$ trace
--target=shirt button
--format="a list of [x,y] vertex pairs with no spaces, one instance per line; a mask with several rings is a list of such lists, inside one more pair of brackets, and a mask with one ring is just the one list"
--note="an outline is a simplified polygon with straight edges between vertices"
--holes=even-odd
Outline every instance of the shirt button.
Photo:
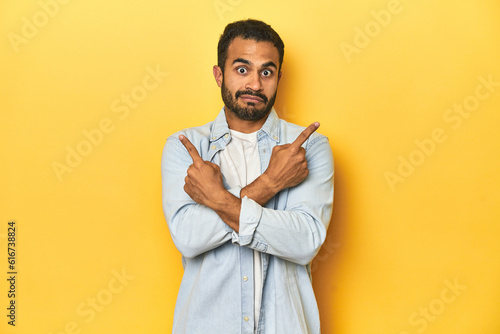
[[247,281],[248,279],[247,275],[246,277],[245,275],[243,278],[244,281]]
[[278,139],[277,136],[273,136],[273,137],[276,141]]
[[214,146],[213,144],[211,147],[212,150],[215,150],[216,148],[215,144]]
[[246,315],[244,318],[245,323],[246,322],[250,320],[249,319]]
[[224,136],[225,138],[229,138],[227,137],[230,135],[226,134]]
[[213,136],[212,139],[215,140],[216,138],[216,136]]

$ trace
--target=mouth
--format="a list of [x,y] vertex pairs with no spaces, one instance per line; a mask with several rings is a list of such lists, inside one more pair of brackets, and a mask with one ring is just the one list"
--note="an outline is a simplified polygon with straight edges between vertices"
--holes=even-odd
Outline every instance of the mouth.
[[263,94],[259,92],[255,92],[248,90],[244,90],[236,92],[235,97],[237,99],[241,98],[241,100],[249,105],[254,105],[260,103],[267,103],[267,97]]
[[246,95],[241,95],[240,97],[243,101],[248,102],[257,103],[264,102],[262,98],[258,97],[259,96],[250,95],[244,94]]

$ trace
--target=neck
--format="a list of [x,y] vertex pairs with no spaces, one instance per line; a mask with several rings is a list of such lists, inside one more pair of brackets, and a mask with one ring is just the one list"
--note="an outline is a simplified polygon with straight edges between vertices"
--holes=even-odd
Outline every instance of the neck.
[[244,133],[252,133],[259,130],[263,125],[267,119],[269,113],[261,119],[255,121],[243,120],[239,118],[231,111],[226,107],[224,109],[227,122],[230,129],[233,130]]

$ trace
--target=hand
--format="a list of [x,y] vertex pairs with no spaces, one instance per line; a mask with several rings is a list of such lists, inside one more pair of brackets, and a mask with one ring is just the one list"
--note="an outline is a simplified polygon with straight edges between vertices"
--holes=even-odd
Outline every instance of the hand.
[[213,203],[219,199],[218,195],[222,194],[226,191],[223,185],[222,175],[219,166],[210,162],[203,160],[194,146],[185,136],[181,135],[179,137],[181,142],[185,147],[193,160],[193,164],[189,166],[185,180],[184,190],[195,202],[209,207],[213,207]]
[[307,166],[307,162],[305,158],[305,149],[301,146],[319,127],[319,122],[314,122],[305,129],[296,139],[294,143],[276,146],[273,149],[269,165],[264,174],[267,178],[268,185],[277,192],[281,191],[283,189],[297,185],[303,181],[307,176],[309,172]]

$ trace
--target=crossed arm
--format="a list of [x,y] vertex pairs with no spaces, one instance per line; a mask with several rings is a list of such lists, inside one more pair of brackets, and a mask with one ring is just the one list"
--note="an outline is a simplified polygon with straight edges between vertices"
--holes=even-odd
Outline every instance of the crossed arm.
[[178,137],[187,150],[193,160],[193,164],[189,166],[185,180],[184,191],[197,203],[203,205],[213,210],[230,228],[239,233],[239,221],[242,199],[246,196],[262,206],[280,191],[286,188],[298,185],[306,178],[309,172],[305,155],[305,149],[301,146],[319,126],[319,122],[315,122],[304,130],[293,143],[274,147],[268,167],[264,173],[253,182],[241,190],[239,199],[224,188],[220,168],[216,164],[203,160],[192,143],[183,135]]

